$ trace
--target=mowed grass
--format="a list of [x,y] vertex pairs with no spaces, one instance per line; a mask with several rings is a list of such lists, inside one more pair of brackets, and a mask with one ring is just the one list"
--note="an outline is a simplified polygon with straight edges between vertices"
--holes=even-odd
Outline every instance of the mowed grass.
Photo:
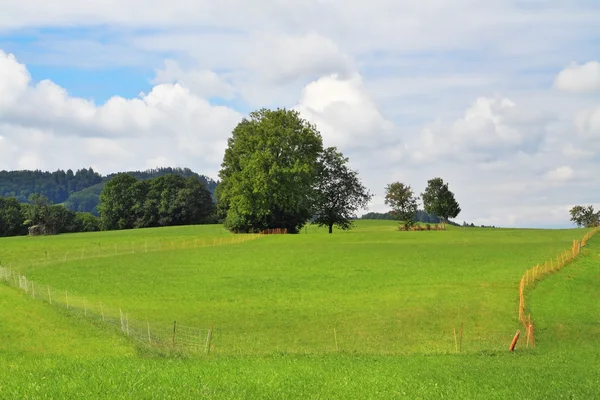
[[532,292],[528,301],[535,326],[536,345],[546,348],[554,348],[569,351],[589,351],[600,359],[598,351],[600,340],[600,237],[594,237],[583,250],[583,256],[576,262],[567,266],[560,272],[540,282]]
[[[505,349],[517,328],[517,284],[524,269],[549,258],[570,246],[572,240],[583,235],[583,230],[550,231],[450,228],[446,231],[416,232],[399,232],[392,221],[359,221],[355,230],[329,235],[312,226],[299,235],[274,235],[238,244],[75,260],[21,268],[30,280],[68,291],[73,299],[85,297],[87,304],[105,303],[107,309],[127,311],[131,318],[165,327],[171,326],[176,319],[181,324],[206,328],[214,324],[213,352],[217,354],[271,354],[275,352],[322,354],[338,351],[372,354],[455,353],[463,325],[462,352],[478,352]],[[59,248],[75,247],[110,237],[110,242],[143,241],[161,234],[179,238],[207,237],[226,234],[218,227],[197,226],[55,237]],[[47,238],[19,238],[30,252],[56,251]],[[13,257],[18,256],[18,240],[13,239]]]
[[[14,289],[0,286],[0,332],[10,332],[2,338],[0,357],[0,398],[61,399],[84,398],[128,399],[133,398],[200,398],[223,399],[251,398],[346,399],[382,398],[433,399],[492,399],[525,398],[529,399],[596,398],[600,379],[600,342],[592,328],[598,324],[598,266],[600,247],[596,236],[589,243],[578,260],[536,286],[528,298],[536,328],[537,348],[526,350],[521,339],[515,353],[509,353],[504,342],[501,351],[426,355],[416,353],[405,355],[353,354],[346,353],[301,355],[293,354],[245,355],[240,356],[213,354],[208,357],[183,359],[158,357],[144,351],[131,356],[131,343],[107,330],[77,319],[60,309],[22,294]],[[490,249],[497,248],[514,255],[521,244],[533,250],[525,266],[543,260],[570,245],[571,236],[583,236],[582,231],[496,231],[474,230],[439,232],[448,236],[441,238],[430,236],[431,232],[415,232],[416,238],[387,236],[406,233],[394,232],[392,227],[369,225],[355,230],[359,235],[369,230],[392,243],[429,241],[434,250],[440,244],[438,261],[456,256],[447,240],[457,245],[470,239]],[[318,244],[323,240],[342,246],[345,242],[364,247],[348,233],[309,239],[312,231],[305,237],[276,237],[230,246],[226,254],[235,254],[272,241],[294,249],[294,240]],[[495,279],[510,281],[509,276],[489,271],[498,255],[482,260],[489,268],[479,268],[484,284]],[[517,293],[517,284],[524,268],[508,264],[517,271],[511,290]],[[23,325],[29,321],[29,332],[9,330],[5,327]],[[368,279],[386,293],[385,280]],[[122,300],[135,298],[125,291],[112,294]],[[400,285],[403,290],[416,290],[422,284]],[[333,293],[342,297],[340,286],[330,285]],[[315,244],[316,250],[307,249],[307,256],[317,253],[321,245]],[[64,332],[61,327],[75,325],[74,332]],[[191,301],[171,290],[169,296]],[[80,283],[68,280],[66,275],[56,283]],[[56,265],[56,274],[71,265]],[[357,302],[352,308],[359,310],[368,306]],[[295,274],[306,283],[308,274]],[[91,289],[100,285],[81,285],[81,289]],[[465,286],[465,292],[471,292],[475,286]],[[86,276],[90,274],[88,268],[80,267]],[[38,267],[28,273],[47,271]],[[113,292],[97,290],[106,297]],[[232,297],[237,292],[231,288],[227,290]],[[347,260],[348,255],[339,253],[339,258]],[[212,273],[218,277],[218,263]],[[249,252],[256,258],[260,250]],[[478,297],[464,294],[466,300]],[[464,274],[463,281],[472,274]],[[525,250],[520,257],[527,258]]]
[[0,357],[8,359],[19,356],[33,357],[43,355],[53,356],[76,355],[81,358],[115,356],[134,356],[136,352],[135,347],[122,336],[90,324],[88,320],[77,319],[66,313],[61,312],[47,304],[33,300],[23,292],[0,284]]

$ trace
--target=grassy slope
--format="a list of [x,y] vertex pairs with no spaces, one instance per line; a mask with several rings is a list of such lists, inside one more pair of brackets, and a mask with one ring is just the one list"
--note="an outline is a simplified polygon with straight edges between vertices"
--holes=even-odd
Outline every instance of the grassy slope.
[[540,346],[567,350],[580,349],[584,347],[589,347],[591,351],[597,350],[600,342],[600,235],[593,238],[583,250],[584,256],[573,264],[567,266],[564,270],[548,279],[541,281],[530,296],[529,304],[535,325],[536,337],[536,344]]
[[[271,236],[241,244],[70,261],[24,269],[29,279],[61,289],[68,289],[73,303],[76,295],[86,296],[87,305],[103,303],[115,313],[121,308],[133,318],[169,326],[174,319],[185,325],[204,327],[215,324],[214,351],[223,354],[253,354],[280,351],[306,353],[324,353],[335,351],[334,327],[341,351],[371,353],[455,352],[454,330],[464,323],[463,351],[503,350],[516,330],[516,284],[524,268],[550,257],[569,244],[581,231],[490,230],[453,228],[445,232],[398,232],[391,221],[360,221],[356,230],[329,235],[314,227],[300,236]],[[39,253],[42,247],[54,252],[59,248],[85,248],[93,240],[106,247],[111,243],[144,242],[159,234],[176,238],[225,234],[216,227],[184,227],[168,229],[103,233],[28,240],[15,241],[13,247]]]
[[[11,353],[0,353],[0,393],[7,398],[311,398],[471,398],[502,399],[519,397],[533,399],[562,398],[594,398],[600,380],[597,337],[588,334],[581,337],[563,336],[560,329],[554,327],[575,325],[573,332],[597,318],[594,295],[598,281],[597,258],[599,246],[595,237],[586,250],[587,255],[555,276],[541,283],[531,294],[531,307],[537,326],[538,349],[529,352],[432,356],[414,355],[400,357],[365,355],[270,356],[266,357],[214,357],[202,360],[153,359],[118,356],[129,352],[128,347],[114,349],[115,338],[105,337],[98,346],[77,345],[77,341],[102,333],[87,332],[80,337],[68,337],[71,346],[63,346],[58,356],[43,350],[35,356],[18,349],[27,349],[29,340],[25,334],[12,334],[4,349],[12,349]],[[33,312],[30,322],[47,319],[61,321],[66,317],[50,306],[30,299],[0,286],[0,320],[7,326],[20,325],[23,313]],[[33,330],[29,335],[38,335],[40,340],[49,343],[65,343],[64,333],[57,329]],[[567,352],[552,344],[572,342]],[[95,356],[80,358],[89,348],[96,349]],[[65,322],[56,322],[51,325],[62,326]],[[585,284],[583,292],[578,283]]]
[[0,356],[9,358],[24,356],[31,357],[35,355],[76,355],[82,358],[104,356],[130,356],[135,354],[134,347],[119,335],[108,332],[91,325],[86,321],[75,319],[44,303],[32,300],[29,296],[15,289],[0,285]]

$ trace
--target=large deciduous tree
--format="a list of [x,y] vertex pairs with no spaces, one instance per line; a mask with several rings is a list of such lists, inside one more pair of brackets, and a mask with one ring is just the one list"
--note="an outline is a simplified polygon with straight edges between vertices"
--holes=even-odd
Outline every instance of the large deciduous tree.
[[26,230],[23,224],[23,219],[21,205],[15,197],[7,197],[9,198],[0,197],[0,237],[7,236],[14,236],[24,234]]
[[315,198],[315,217],[314,222],[321,226],[327,226],[331,235],[334,224],[345,231],[353,226],[353,218],[357,210],[366,207],[372,196],[362,184],[358,176],[358,172],[350,169],[347,164],[348,160],[334,147],[329,147],[323,151],[319,161]]
[[137,179],[129,174],[119,174],[107,182],[100,196],[100,204],[98,208],[101,218],[102,227],[106,230],[112,230],[129,229],[134,228],[137,217],[134,211],[136,205],[140,200],[139,186],[136,185]]
[[425,212],[429,214],[433,214],[443,219],[443,221],[448,222],[449,218],[454,218],[458,216],[461,211],[461,209],[453,194],[448,188],[448,184],[443,182],[442,178],[439,177],[428,180],[428,184],[424,192],[421,194]]
[[297,233],[312,215],[316,175],[318,170],[318,158],[323,150],[322,137],[316,127],[300,117],[298,111],[282,109],[272,110],[262,109],[251,113],[235,127],[229,140],[219,175],[221,182],[217,189],[218,206],[220,214],[225,216],[225,226],[230,230],[236,232],[258,232],[264,229],[280,228],[285,229],[290,233]]
[[120,174],[108,182],[101,194],[101,203],[99,207],[103,229],[123,229],[198,224],[205,223],[213,213],[214,204],[210,193],[198,176],[183,177],[175,174],[169,174],[152,179],[138,181],[134,176],[127,174]]
[[391,215],[403,225],[404,229],[407,229],[414,225],[418,207],[418,197],[415,197],[412,189],[410,185],[406,185],[400,182],[394,182],[386,186],[385,204],[392,208]]
[[570,220],[575,223],[579,227],[593,227],[598,226],[599,221],[600,217],[600,212],[595,212],[592,205],[586,207],[578,205],[571,208],[570,213],[571,217]]

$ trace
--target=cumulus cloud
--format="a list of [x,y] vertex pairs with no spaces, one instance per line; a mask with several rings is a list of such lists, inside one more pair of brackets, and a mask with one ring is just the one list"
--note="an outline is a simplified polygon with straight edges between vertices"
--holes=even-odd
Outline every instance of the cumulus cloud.
[[600,62],[592,61],[585,64],[580,65],[576,63],[572,63],[557,75],[554,82],[554,86],[559,89],[568,92],[587,92],[600,91]]
[[[492,98],[480,97],[466,110],[463,117],[456,120],[450,125],[444,124],[441,120],[437,120],[427,125],[421,132],[420,141],[415,143],[413,155],[415,162],[436,162],[442,159],[451,159],[492,162],[509,153],[519,151],[536,151],[543,137],[543,120],[534,114],[528,115],[519,108],[516,103],[507,98]],[[523,129],[526,125],[530,129]],[[534,129],[529,125],[535,125]]]
[[553,183],[561,183],[569,180],[573,178],[575,174],[574,170],[568,166],[562,166],[547,172],[544,177],[548,182]]
[[579,132],[582,137],[595,140],[600,141],[600,106],[597,107],[585,109],[578,112],[575,118],[575,124]]
[[18,63],[14,56],[0,52],[0,112],[2,144],[0,167],[9,169],[14,167],[41,168],[74,167],[90,160],[100,170],[109,172],[113,169],[149,167],[148,159],[164,164],[166,159],[178,165],[193,164],[214,175],[221,160],[228,136],[242,117],[239,113],[226,107],[212,105],[205,99],[191,93],[189,89],[177,83],[157,85],[148,93],[132,99],[113,97],[100,107],[89,101],[69,96],[65,89],[47,80],[33,84],[25,66]]
[[249,55],[245,62],[247,66],[259,73],[262,80],[276,84],[287,84],[303,77],[318,77],[336,73],[344,77],[352,71],[352,60],[330,39],[314,32],[300,36],[275,36],[267,35],[260,37],[255,50]]
[[206,98],[218,97],[219,98],[230,99],[235,96],[235,92],[232,86],[216,73],[208,69],[194,70],[190,70],[184,71],[175,60],[165,60],[163,69],[156,70],[156,76],[153,80],[153,84],[174,83],[178,83],[188,88],[195,94],[201,97]]
[[394,135],[394,124],[382,115],[377,106],[365,91],[362,79],[358,74],[346,79],[335,74],[318,79],[307,85],[302,92],[300,100],[295,107],[303,117],[317,125],[327,143],[348,149],[359,148],[385,147],[390,141],[401,142],[400,138]]

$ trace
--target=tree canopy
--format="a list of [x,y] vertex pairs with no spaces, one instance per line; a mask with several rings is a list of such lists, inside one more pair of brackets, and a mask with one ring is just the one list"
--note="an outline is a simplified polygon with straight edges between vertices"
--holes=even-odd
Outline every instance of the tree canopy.
[[317,177],[314,222],[321,226],[327,226],[331,235],[334,224],[345,231],[353,226],[353,221],[356,211],[366,207],[372,196],[362,184],[358,176],[358,172],[351,170],[347,164],[349,160],[334,147],[329,147],[320,155]]
[[319,163],[319,157],[323,150],[322,137],[316,127],[300,117],[298,111],[282,109],[272,110],[262,109],[251,113],[235,127],[229,140],[219,175],[221,181],[217,189],[219,213],[225,217],[225,226],[230,230],[236,232],[257,232],[267,229],[286,229],[290,233],[297,233],[311,217],[315,195],[315,186]]
[[461,211],[461,209],[453,194],[448,188],[448,184],[438,177],[428,180],[428,184],[425,190],[421,195],[423,201],[424,209],[427,213],[437,215],[447,222],[451,218],[457,217]]
[[571,208],[570,213],[571,217],[570,220],[575,223],[579,227],[593,227],[597,226],[600,221],[600,212],[595,212],[593,205],[587,206],[578,205]]
[[415,197],[411,186],[400,182],[394,182],[386,186],[385,204],[391,207],[391,213],[395,219],[401,222],[405,229],[407,229],[414,224],[418,208],[418,197]]
[[145,180],[137,180],[132,174],[119,174],[106,184],[101,194],[101,202],[99,208],[103,228],[110,230],[165,226],[198,224],[208,222],[214,211],[214,204],[210,193],[197,176],[190,176],[186,178],[179,175],[164,175],[157,178]]
[[[87,169],[83,168],[74,172],[70,168],[66,171],[60,170],[53,172],[45,172],[38,170],[0,171],[0,197],[14,197],[21,203],[27,203],[31,194],[45,195],[52,204],[62,204],[71,211],[88,212],[98,215],[97,207],[100,201],[100,195],[106,182],[119,174],[110,174],[103,176],[96,172],[91,168]],[[185,177],[195,176],[202,182],[213,196],[218,183],[212,179],[203,175],[199,175],[188,168],[179,168],[163,167],[141,171],[126,172],[139,180],[153,179],[161,176],[173,174]]]

